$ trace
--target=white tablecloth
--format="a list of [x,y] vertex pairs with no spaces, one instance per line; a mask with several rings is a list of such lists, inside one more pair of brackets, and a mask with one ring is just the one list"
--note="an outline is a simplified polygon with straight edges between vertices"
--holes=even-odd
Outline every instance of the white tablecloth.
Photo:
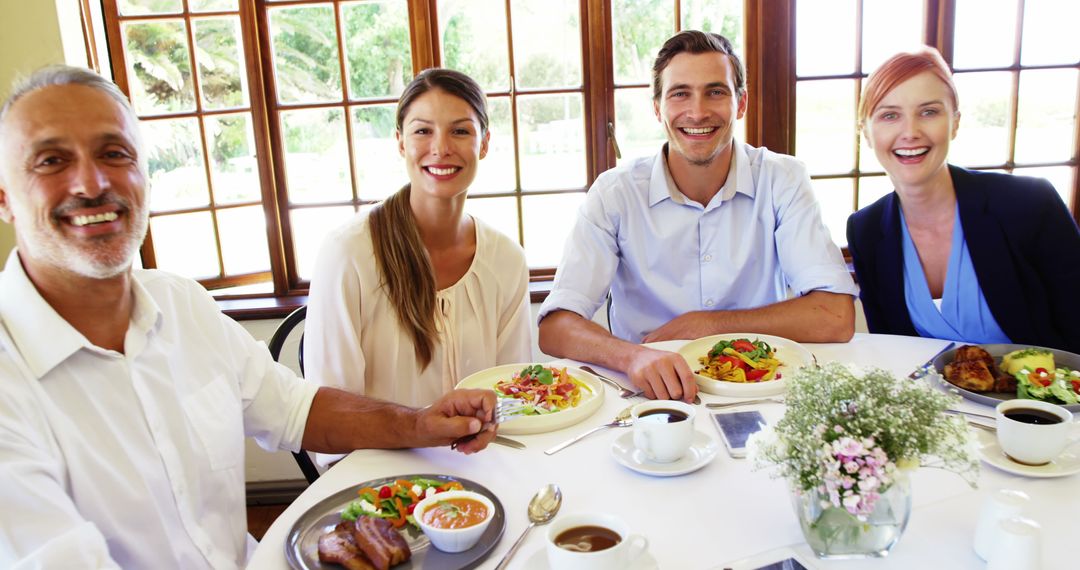
[[[513,437],[529,446],[525,451],[495,445],[471,457],[446,449],[354,452],[315,482],[273,524],[252,557],[251,569],[286,569],[283,544],[296,519],[322,498],[366,480],[406,473],[439,473],[471,479],[489,488],[503,502],[508,520],[505,535],[481,568],[493,568],[527,524],[526,506],[534,492],[546,483],[558,483],[564,495],[563,512],[609,512],[617,515],[650,540],[650,552],[662,569],[720,568],[725,563],[788,545],[819,568],[982,568],[986,566],[972,550],[973,533],[983,499],[1000,488],[1016,489],[1028,493],[1032,500],[1026,514],[1041,524],[1045,569],[1077,568],[1080,521],[1080,476],[1037,480],[1007,474],[983,463],[977,489],[972,489],[957,474],[923,467],[912,478],[914,509],[906,531],[887,559],[818,562],[806,546],[793,511],[785,482],[753,470],[748,460],[730,458],[722,448],[715,460],[695,473],[673,478],[655,478],[628,470],[611,458],[610,445],[626,430],[605,430],[551,457],[542,451],[591,427],[610,421],[628,403],[609,391],[601,410],[581,423],[552,433]],[[806,344],[821,363],[834,360],[884,368],[903,377],[944,347],[945,341],[898,336],[859,334],[848,344]],[[544,528],[533,529],[510,568],[526,568],[544,544]],[[702,407],[695,428],[713,438],[717,436]],[[783,414],[782,405],[755,406],[772,422]],[[965,401],[963,408],[992,414],[992,409]],[[730,400],[702,393],[705,402]],[[658,346],[674,350],[682,342],[670,342]]]

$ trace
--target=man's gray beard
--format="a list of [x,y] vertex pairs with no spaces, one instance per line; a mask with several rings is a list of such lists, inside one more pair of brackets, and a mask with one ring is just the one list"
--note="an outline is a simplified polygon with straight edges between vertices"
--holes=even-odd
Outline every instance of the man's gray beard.
[[[122,237],[114,235],[101,238],[102,241],[123,239],[125,243],[118,247],[113,244],[106,243],[105,247],[110,249],[117,247],[118,251],[107,256],[90,256],[85,248],[78,247],[65,240],[59,240],[48,232],[35,228],[33,241],[25,244],[32,250],[25,253],[34,258],[74,274],[95,279],[110,279],[128,271],[145,237],[148,226],[148,210],[135,211],[135,229],[130,235]],[[94,249],[94,253],[102,253],[100,249]]]

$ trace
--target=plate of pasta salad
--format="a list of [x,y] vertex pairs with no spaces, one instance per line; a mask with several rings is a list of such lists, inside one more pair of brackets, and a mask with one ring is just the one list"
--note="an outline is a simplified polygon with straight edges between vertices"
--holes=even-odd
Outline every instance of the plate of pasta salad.
[[680,348],[679,352],[694,372],[699,388],[705,392],[718,395],[737,397],[753,397],[780,394],[786,390],[785,376],[803,366],[813,363],[813,357],[807,349],[798,343],[781,337],[750,333],[731,333],[711,336],[692,341]]
[[540,433],[556,430],[578,423],[594,413],[601,405],[604,395],[604,387],[595,376],[575,367],[564,366],[556,363],[522,363],[497,366],[474,373],[459,382],[455,388],[493,389],[498,398],[512,398],[524,401],[527,405],[524,413],[499,425],[499,433],[507,435]]

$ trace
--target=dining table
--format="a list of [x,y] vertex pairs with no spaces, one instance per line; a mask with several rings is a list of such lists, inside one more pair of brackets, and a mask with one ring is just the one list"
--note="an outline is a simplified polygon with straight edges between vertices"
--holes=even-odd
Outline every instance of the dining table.
[[[973,550],[973,539],[981,508],[991,495],[1003,489],[1022,491],[1030,497],[1023,514],[1041,527],[1042,563],[1047,570],[1080,568],[1080,554],[1075,547],[1080,536],[1080,475],[1044,478],[1015,475],[981,461],[975,487],[956,473],[925,465],[911,474],[912,510],[905,532],[886,558],[824,561],[816,558],[803,538],[786,481],[753,464],[752,459],[730,457],[722,445],[712,461],[696,471],[675,477],[656,477],[627,469],[613,458],[613,443],[632,428],[608,428],[550,456],[545,450],[588,429],[611,421],[623,408],[642,399],[623,399],[607,388],[601,408],[579,423],[547,433],[511,436],[525,445],[523,450],[493,444],[477,454],[465,455],[447,448],[354,451],[312,483],[272,524],[251,556],[248,568],[271,570],[290,568],[284,548],[297,520],[325,498],[365,481],[405,474],[443,474],[477,482],[492,492],[503,505],[506,519],[505,532],[476,568],[493,569],[528,525],[527,506],[535,491],[552,482],[562,489],[563,501],[559,516],[571,513],[608,513],[623,519],[632,531],[648,538],[650,563],[632,566],[682,570],[739,567],[741,561],[776,552],[792,552],[806,567],[829,569],[985,568],[986,564]],[[863,367],[878,367],[904,378],[945,348],[949,341],[915,337],[858,333],[847,343],[803,344],[820,364],[835,361]],[[508,567],[514,569],[546,568],[545,529],[542,525],[529,534]],[[785,411],[783,403],[767,402],[738,409],[758,409],[770,424],[779,420]],[[697,406],[696,430],[719,442],[718,434],[704,406]],[[993,416],[994,408],[962,398],[956,409]],[[674,351],[686,341],[667,341],[649,346]],[[703,403],[737,400],[702,392]],[[606,375],[627,384],[626,375],[596,367]],[[932,375],[914,381],[930,382],[945,390]],[[554,360],[556,364],[576,366],[575,360]]]

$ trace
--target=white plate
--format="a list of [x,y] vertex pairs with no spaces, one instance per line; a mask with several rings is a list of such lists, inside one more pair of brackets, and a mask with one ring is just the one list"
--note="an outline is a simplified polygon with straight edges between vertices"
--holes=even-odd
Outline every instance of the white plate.
[[1066,450],[1056,459],[1045,465],[1039,466],[1029,466],[1014,461],[1005,454],[999,445],[995,434],[977,430],[978,452],[982,460],[1003,471],[1017,475],[1036,478],[1050,478],[1067,476],[1080,473],[1080,445],[1074,445]]
[[[583,395],[577,407],[550,414],[518,417],[501,424],[498,429],[499,433],[505,435],[521,435],[548,432],[564,428],[582,421],[590,416],[601,406],[604,396],[604,386],[595,376],[575,367],[565,367],[570,376],[580,381],[589,388],[589,392]],[[533,363],[520,363],[497,366],[474,373],[459,382],[455,388],[471,388],[492,389],[499,380],[510,380],[516,373]]]
[[[548,558],[545,546],[535,551],[525,562],[523,568],[526,570],[550,570],[550,566],[548,563]],[[626,570],[655,570],[659,568],[658,562],[647,549],[643,554],[638,557],[635,561],[626,567]]]
[[693,371],[703,368],[698,358],[707,354],[718,341],[745,338],[752,341],[761,340],[769,344],[775,351],[775,356],[781,363],[777,371],[782,378],[770,381],[741,383],[715,380],[695,373],[698,386],[703,391],[712,394],[735,397],[753,397],[780,394],[786,390],[786,377],[805,365],[813,364],[813,356],[807,349],[798,343],[784,338],[769,335],[749,333],[732,333],[706,337],[689,342],[679,349],[678,354],[682,355]]
[[660,477],[666,477],[677,476],[693,472],[703,467],[713,460],[719,449],[717,442],[701,431],[696,430],[689,450],[683,457],[676,461],[669,463],[656,463],[645,459],[644,454],[635,447],[633,441],[633,432],[629,431],[616,439],[612,445],[611,452],[616,461],[630,469],[648,475]]

